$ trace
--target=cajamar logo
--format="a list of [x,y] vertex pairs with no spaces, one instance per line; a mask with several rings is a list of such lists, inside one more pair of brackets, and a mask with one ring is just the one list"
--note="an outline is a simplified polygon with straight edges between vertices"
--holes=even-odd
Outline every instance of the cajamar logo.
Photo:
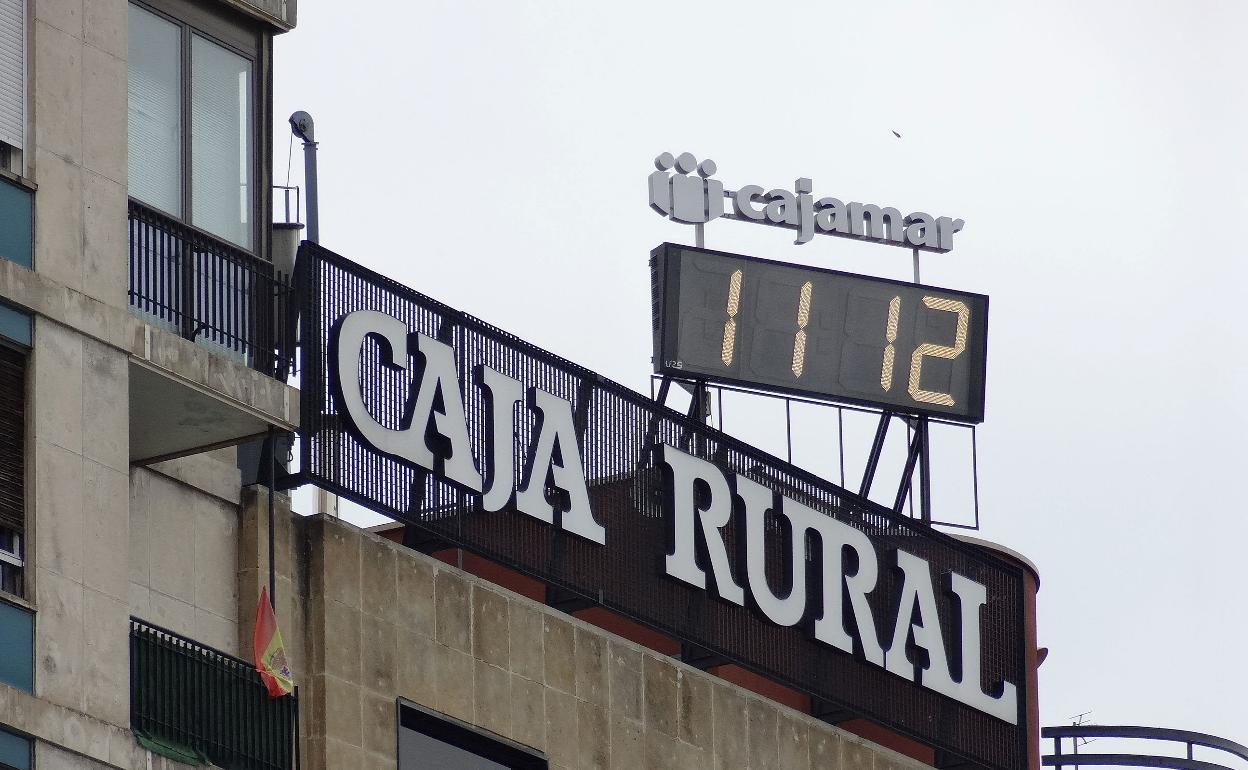
[[[654,159],[655,169],[648,177],[649,204],[652,209],[674,221],[698,226],[719,218],[753,222],[796,230],[795,244],[806,244],[817,234],[833,235],[935,252],[947,252],[953,249],[953,235],[964,227],[964,220],[947,217],[934,217],[920,210],[904,216],[899,209],[868,203],[846,202],[834,197],[814,198],[812,180],[804,176],[795,180],[793,190],[778,188],[768,190],[760,185],[746,185],[736,190],[725,190],[722,182],[712,178],[718,169],[714,161],[707,159],[699,164],[693,153],[685,152],[676,157],[664,151]],[[726,210],[725,199],[732,200],[731,210]]]

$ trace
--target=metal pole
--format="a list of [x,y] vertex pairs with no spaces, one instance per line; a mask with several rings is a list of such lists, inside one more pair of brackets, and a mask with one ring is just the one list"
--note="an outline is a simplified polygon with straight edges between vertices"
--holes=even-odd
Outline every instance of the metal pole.
[[786,433],[787,455],[787,460],[791,465],[793,461],[792,441],[791,418],[791,400],[785,397],[786,419]]
[[917,247],[912,250],[913,258],[913,282],[916,284],[920,283],[920,273],[919,250]]
[[859,492],[861,497],[868,497],[878,465],[886,437],[892,413],[884,410],[881,415],[870,451]]
[[297,111],[290,116],[289,120],[293,133],[303,141],[305,184],[307,191],[306,205],[307,215],[307,240],[319,244],[319,221],[317,167],[317,150],[318,144],[315,140],[314,122],[310,114],[304,111]]
[[[297,111],[290,116],[289,120],[293,133],[303,141],[305,184],[307,191],[306,203],[307,221],[307,240],[314,243],[319,243],[319,203],[317,169],[317,150],[318,144],[315,140],[314,122],[311,115],[305,111]],[[337,496],[318,488],[316,495],[318,513],[323,512],[335,517],[339,516],[339,502]],[[337,471],[340,448],[336,440],[331,449],[331,460],[333,471]]]
[[931,508],[931,478],[930,455],[930,424],[929,419],[925,416],[919,418],[917,426],[920,454],[919,463],[920,485],[920,515],[923,523],[930,525],[932,521]]
[[275,473],[276,463],[275,459],[276,445],[274,428],[269,427],[267,440],[269,461],[267,502],[268,506],[268,556],[269,580],[268,591],[271,607],[275,611],[275,516],[274,511]]

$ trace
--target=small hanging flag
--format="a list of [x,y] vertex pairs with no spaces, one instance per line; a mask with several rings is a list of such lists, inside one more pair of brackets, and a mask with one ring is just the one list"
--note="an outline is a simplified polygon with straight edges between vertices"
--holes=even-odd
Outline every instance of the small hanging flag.
[[270,697],[275,698],[291,693],[293,689],[293,676],[285,653],[283,641],[277,626],[276,618],[268,597],[267,587],[262,587],[257,611],[253,636],[253,652],[256,669],[265,685]]

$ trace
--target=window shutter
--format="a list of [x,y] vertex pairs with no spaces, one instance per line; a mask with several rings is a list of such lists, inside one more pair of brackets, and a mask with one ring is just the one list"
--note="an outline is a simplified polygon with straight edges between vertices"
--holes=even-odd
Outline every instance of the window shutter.
[[21,533],[24,529],[25,374],[26,355],[5,347],[0,347],[0,525]]
[[0,141],[22,150],[25,122],[25,15],[24,10],[25,0],[0,0]]

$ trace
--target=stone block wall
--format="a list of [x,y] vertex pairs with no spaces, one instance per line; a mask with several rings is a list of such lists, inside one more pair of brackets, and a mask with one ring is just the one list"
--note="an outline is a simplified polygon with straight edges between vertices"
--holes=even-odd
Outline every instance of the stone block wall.
[[[31,416],[30,464],[33,482],[27,516],[32,552],[28,561],[28,596],[37,609],[35,693],[48,703],[85,713],[115,725],[128,726],[127,558],[128,538],[128,376],[125,353],[41,315],[36,319],[30,383]],[[36,0],[30,21],[31,121],[26,174],[36,183],[35,272],[108,306],[125,306],[126,116],[126,4],[115,0]]]
[[129,725],[127,607],[128,539],[128,429],[125,421],[128,380],[125,358],[113,350],[42,317],[36,320],[31,386],[34,428],[31,444],[34,479],[32,501],[26,517],[34,553],[27,566],[28,594],[37,610],[35,646],[35,694],[59,705],[78,710],[120,726]]
[[401,697],[545,753],[553,768],[617,769],[830,770],[899,770],[926,766],[459,570],[336,519],[320,516],[299,521],[296,547],[305,564],[302,628],[305,659],[296,671],[301,687],[305,768],[396,768],[396,700]]
[[229,449],[146,467],[134,467],[130,476],[128,606],[131,614],[231,654],[239,655],[238,618],[246,602],[239,602],[237,571],[240,533],[239,518],[239,473]]

